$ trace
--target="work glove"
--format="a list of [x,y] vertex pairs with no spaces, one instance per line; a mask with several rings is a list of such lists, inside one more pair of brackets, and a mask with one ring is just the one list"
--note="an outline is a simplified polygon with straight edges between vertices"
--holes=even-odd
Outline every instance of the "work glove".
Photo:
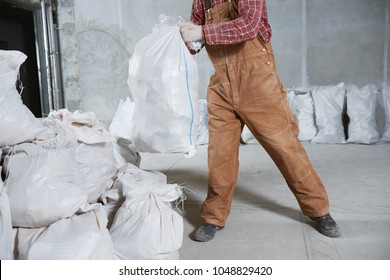
[[203,26],[197,25],[196,25],[190,22],[185,22],[187,23],[183,23],[179,24],[181,35],[185,43],[188,43],[200,41],[202,45],[204,42],[202,27]]

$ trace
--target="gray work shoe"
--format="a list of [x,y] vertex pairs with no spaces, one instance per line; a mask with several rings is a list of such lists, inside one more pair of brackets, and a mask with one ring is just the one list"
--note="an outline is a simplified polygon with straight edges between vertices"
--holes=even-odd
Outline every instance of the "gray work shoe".
[[319,217],[308,217],[315,222],[317,227],[318,227],[319,232],[328,237],[335,238],[339,237],[341,236],[338,225],[330,215],[331,214],[326,214],[326,215]]
[[214,238],[216,231],[222,230],[225,227],[222,227],[210,224],[204,224],[197,228],[193,234],[192,239],[196,241],[202,242],[206,242]]

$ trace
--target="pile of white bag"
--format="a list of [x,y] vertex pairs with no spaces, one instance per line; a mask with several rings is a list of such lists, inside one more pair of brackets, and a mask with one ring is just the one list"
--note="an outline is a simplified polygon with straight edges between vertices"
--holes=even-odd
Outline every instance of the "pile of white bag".
[[[314,143],[345,143],[346,140],[344,131],[342,114],[345,107],[345,101],[346,93],[344,83],[333,86],[319,86],[311,88],[308,94],[312,97],[314,109],[312,109],[310,113],[307,109],[306,117],[309,117],[308,114],[314,119],[313,125],[317,128],[317,132],[312,138],[300,139],[313,142]],[[305,110],[310,103],[306,103],[301,107],[293,107],[293,112],[297,112]],[[297,117],[298,125],[300,124],[300,119]]]
[[[360,87],[353,85],[347,85],[341,83],[336,85],[320,86],[316,86],[308,88],[295,88],[287,90],[287,96],[289,105],[299,126],[299,132],[298,139],[301,141],[306,141],[314,143],[335,144],[353,143],[366,144],[372,144],[390,141],[390,87],[379,90],[375,85],[367,85]],[[248,128],[245,126],[242,134],[242,138],[245,143],[257,143]],[[379,110],[382,110],[385,117],[383,133],[380,133],[377,119]]]
[[[390,111],[384,107],[390,93],[383,88],[382,93],[375,85],[367,85],[360,87],[353,85],[347,85],[341,83],[337,85],[323,86],[318,86],[307,89],[301,93],[295,93],[292,109],[300,127],[300,132],[299,139],[303,141],[310,141],[314,143],[330,143],[337,144],[348,143],[373,144],[386,141],[386,129],[381,136],[377,121],[378,112],[381,108],[387,119],[390,114]],[[305,112],[304,117],[311,120],[310,125],[302,126],[302,112]],[[302,95],[306,97],[308,101],[305,105],[297,102]],[[301,137],[305,132],[307,137]]]
[[0,107],[7,110],[0,110],[0,249],[0,259],[175,259],[179,258],[178,250],[182,245],[183,223],[174,203],[182,199],[182,188],[176,184],[167,184],[165,175],[154,172],[150,172],[139,169],[140,155],[131,150],[132,141],[115,128],[115,123],[120,126],[121,121],[114,117],[112,128],[114,133],[108,132],[92,112],[70,112],[65,109],[53,112],[45,119],[36,119],[23,104],[15,85],[19,68],[26,58],[21,52],[9,52],[1,51],[0,56]]

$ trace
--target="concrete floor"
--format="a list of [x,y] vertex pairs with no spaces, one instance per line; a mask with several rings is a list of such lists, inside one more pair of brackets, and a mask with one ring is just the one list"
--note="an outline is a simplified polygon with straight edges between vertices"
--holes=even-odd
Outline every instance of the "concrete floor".
[[180,258],[184,260],[243,260],[247,259],[258,260],[304,260],[308,259],[321,260],[390,260],[390,144],[366,145],[349,144],[336,145],[302,143],[327,189],[330,201],[330,212],[341,228],[342,237],[335,239],[326,237],[317,232],[308,218],[302,215],[296,201],[276,167],[260,145],[256,144],[242,145],[240,149],[240,171],[231,213],[225,228],[217,233],[214,239],[206,243],[192,241],[189,236],[194,229],[202,223],[199,213],[200,206],[206,196],[207,186],[207,146],[200,146],[195,156],[187,160],[183,155],[167,155],[142,153],[141,168],[147,170],[157,170],[166,174],[170,183],[176,183],[187,186],[187,199],[184,205],[184,233],[183,244],[180,250]]

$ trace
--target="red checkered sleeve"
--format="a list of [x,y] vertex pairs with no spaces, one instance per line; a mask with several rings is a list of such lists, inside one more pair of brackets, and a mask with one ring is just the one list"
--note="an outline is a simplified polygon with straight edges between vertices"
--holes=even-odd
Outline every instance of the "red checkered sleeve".
[[[258,36],[262,41],[266,43],[270,40],[272,32],[268,20],[268,16],[266,6],[266,0],[236,0],[238,8],[238,15],[236,19],[218,24],[211,24],[205,25],[205,0],[194,0],[193,2],[190,21],[198,25],[203,25],[203,32],[205,40],[207,44],[233,44],[249,40]],[[210,0],[212,7],[227,1],[225,0]]]

